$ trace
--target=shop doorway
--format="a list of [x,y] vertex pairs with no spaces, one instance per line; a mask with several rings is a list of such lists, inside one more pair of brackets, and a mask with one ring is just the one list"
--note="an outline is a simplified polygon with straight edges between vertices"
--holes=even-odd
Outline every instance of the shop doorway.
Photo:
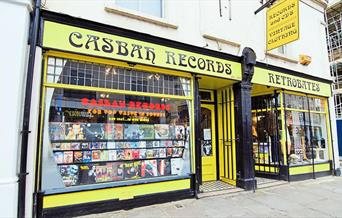
[[206,77],[199,80],[199,92],[201,99],[201,114],[201,131],[199,135],[201,140],[201,171],[202,185],[200,189],[205,192],[221,191],[228,190],[236,187],[236,160],[234,114],[234,96],[232,86],[233,82],[220,79]]
[[281,111],[280,108],[279,95],[276,91],[268,94],[260,95],[252,97],[252,124],[253,148],[254,167],[256,176],[265,178],[274,179],[280,179],[280,168],[282,160],[281,143],[281,138],[280,134],[282,126],[280,116]]

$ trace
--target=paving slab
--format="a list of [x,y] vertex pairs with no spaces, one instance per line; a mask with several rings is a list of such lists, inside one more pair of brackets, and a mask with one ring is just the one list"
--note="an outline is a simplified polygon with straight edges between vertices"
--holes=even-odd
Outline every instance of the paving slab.
[[321,178],[308,180],[277,185],[261,189],[256,190],[256,192],[248,191],[209,196],[199,199],[189,199],[136,208],[129,210],[123,210],[99,214],[94,214],[80,217],[83,218],[104,218],[111,217],[119,218],[138,217],[155,218],[167,217],[171,218],[214,217],[271,217],[308,217],[313,218],[338,217],[342,217],[342,177],[325,177]]

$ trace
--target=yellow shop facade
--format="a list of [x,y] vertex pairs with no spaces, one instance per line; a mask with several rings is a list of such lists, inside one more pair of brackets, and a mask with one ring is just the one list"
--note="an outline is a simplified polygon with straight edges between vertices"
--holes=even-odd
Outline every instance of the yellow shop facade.
[[75,215],[133,207],[197,196],[205,182],[218,181],[247,189],[256,188],[255,175],[290,181],[332,174],[332,147],[327,99],[331,94],[330,81],[315,78],[285,69],[257,63],[251,56],[252,49],[246,50],[245,56],[239,57],[99,24],[75,18],[69,19],[45,11],[42,20],[43,71],[42,76],[41,113],[36,182],[35,190],[38,195],[37,211],[40,216],[52,216]]

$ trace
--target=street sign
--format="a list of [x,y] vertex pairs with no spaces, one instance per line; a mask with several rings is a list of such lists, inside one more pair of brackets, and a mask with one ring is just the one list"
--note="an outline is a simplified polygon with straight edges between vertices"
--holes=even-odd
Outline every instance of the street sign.
[[267,28],[266,33],[267,35],[266,40],[267,46],[267,51],[271,50],[299,39],[299,0],[282,0],[277,3],[267,10],[266,14],[267,18],[266,17]]

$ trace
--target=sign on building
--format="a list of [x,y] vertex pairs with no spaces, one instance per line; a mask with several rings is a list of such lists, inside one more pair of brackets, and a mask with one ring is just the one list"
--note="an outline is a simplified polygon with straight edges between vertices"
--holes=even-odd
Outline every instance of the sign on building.
[[271,50],[299,39],[299,0],[282,0],[277,3],[267,10],[266,14],[267,18],[266,17],[267,28],[266,32],[267,36],[266,38],[267,42],[267,51]]

